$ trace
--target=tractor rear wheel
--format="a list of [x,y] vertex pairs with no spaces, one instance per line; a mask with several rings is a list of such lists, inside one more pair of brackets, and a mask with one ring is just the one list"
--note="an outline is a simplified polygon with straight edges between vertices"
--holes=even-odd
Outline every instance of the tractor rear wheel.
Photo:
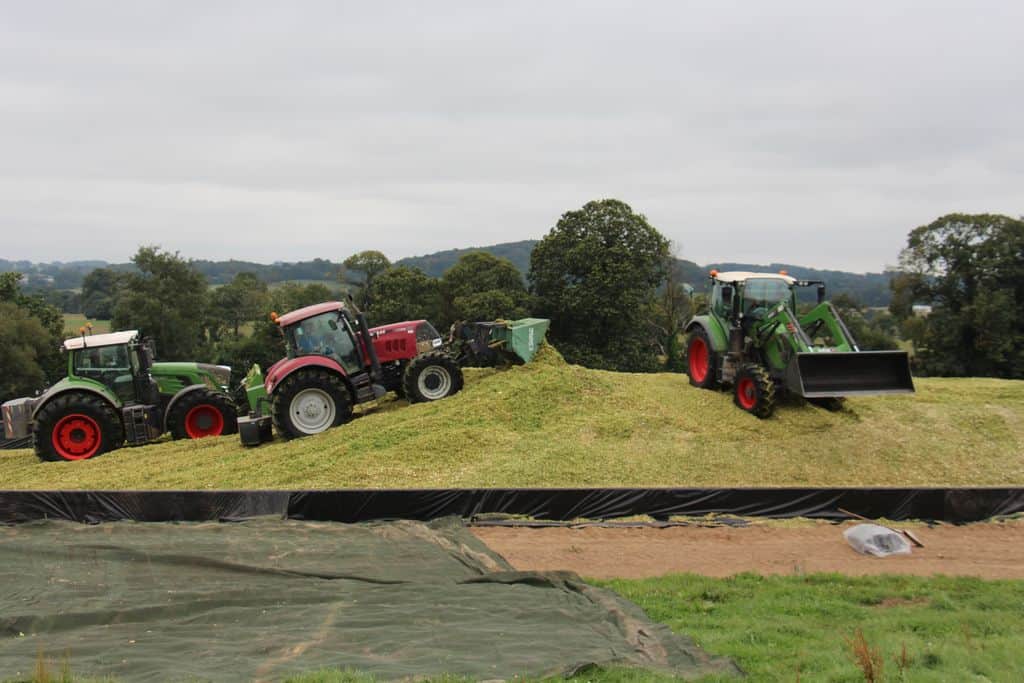
[[406,398],[412,403],[434,401],[456,394],[463,386],[463,375],[460,367],[453,357],[444,352],[434,351],[417,356],[408,364],[403,377],[403,387]]
[[774,411],[775,401],[775,390],[773,381],[762,365],[754,364],[747,364],[742,367],[736,377],[734,389],[734,401],[737,406],[761,419],[769,418]]
[[79,393],[68,393],[56,397],[43,406],[37,415],[33,432],[36,454],[43,461],[71,461],[88,459],[120,447],[124,441],[124,431],[119,414],[108,402],[98,395]]
[[717,383],[716,376],[716,359],[708,337],[703,328],[699,327],[688,336],[686,351],[687,372],[689,377],[690,384],[696,387],[710,389],[714,388]]
[[237,433],[237,412],[230,398],[224,394],[204,389],[194,391],[181,397],[172,407],[167,417],[168,427],[174,439],[190,438],[194,439],[209,436],[219,436]]
[[273,424],[281,435],[295,438],[316,434],[349,421],[352,416],[352,403],[348,390],[340,378],[334,374],[320,369],[301,369],[288,376],[273,392],[272,408]]

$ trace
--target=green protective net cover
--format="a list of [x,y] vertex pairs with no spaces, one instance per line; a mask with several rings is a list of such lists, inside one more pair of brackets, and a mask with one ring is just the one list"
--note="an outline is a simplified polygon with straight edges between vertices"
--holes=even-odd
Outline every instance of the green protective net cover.
[[592,664],[648,667],[685,676],[738,671],[732,661],[708,656],[687,638],[649,620],[637,606],[606,590],[589,586],[570,573],[518,572],[471,534],[458,520],[346,524],[259,519],[242,523],[109,523],[90,527],[67,522],[39,522],[0,529],[0,679],[30,676],[40,653],[55,663],[66,659],[74,676],[107,676],[123,680],[279,680],[293,674],[326,668],[347,668],[369,672],[383,679],[449,673],[485,679],[570,673]]

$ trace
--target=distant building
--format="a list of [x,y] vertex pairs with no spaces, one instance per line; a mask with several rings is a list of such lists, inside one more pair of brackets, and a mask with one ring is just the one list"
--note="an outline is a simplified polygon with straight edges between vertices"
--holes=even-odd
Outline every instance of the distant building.
[[931,314],[932,310],[932,305],[912,305],[912,312],[915,317],[927,317]]

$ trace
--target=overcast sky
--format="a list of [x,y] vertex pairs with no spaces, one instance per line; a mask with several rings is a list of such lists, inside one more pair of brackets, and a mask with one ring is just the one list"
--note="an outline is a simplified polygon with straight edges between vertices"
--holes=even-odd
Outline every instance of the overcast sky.
[[359,250],[380,249],[392,258],[543,236],[563,213],[595,198],[622,198],[677,244],[678,255],[696,261],[781,261],[865,272],[893,264],[909,230],[951,211],[1024,214],[1024,2],[996,2],[557,2],[65,2],[0,2],[0,258],[52,261],[93,258],[124,262],[140,244],[157,244],[191,258],[256,260],[342,259]]

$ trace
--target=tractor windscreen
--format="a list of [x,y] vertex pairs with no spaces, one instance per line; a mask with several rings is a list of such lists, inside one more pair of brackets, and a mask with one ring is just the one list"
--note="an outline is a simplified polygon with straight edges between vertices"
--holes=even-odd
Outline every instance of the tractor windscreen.
[[347,372],[354,373],[363,370],[363,364],[356,346],[354,336],[348,324],[337,311],[329,311],[294,324],[285,330],[285,336],[289,357],[304,355],[321,355],[331,357],[338,361]]
[[772,278],[749,278],[744,285],[743,296],[744,314],[748,316],[759,311],[766,311],[780,302],[786,301],[792,305],[792,295],[789,284],[784,280]]
[[443,341],[440,335],[432,325],[428,321],[424,321],[418,324],[416,331],[417,353],[424,353],[442,346]]

